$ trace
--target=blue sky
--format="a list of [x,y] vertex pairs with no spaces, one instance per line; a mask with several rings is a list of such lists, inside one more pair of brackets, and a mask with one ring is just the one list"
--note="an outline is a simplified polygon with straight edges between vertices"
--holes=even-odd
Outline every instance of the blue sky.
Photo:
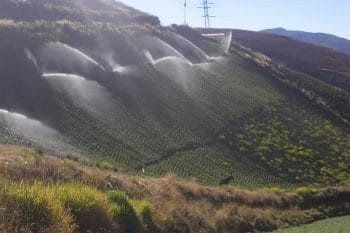
[[[301,30],[313,32],[323,32],[333,34],[350,39],[350,0],[210,0],[216,4],[211,10],[211,14],[217,16],[211,19],[212,27],[237,28],[237,29],[258,30],[277,27],[282,27],[292,30]],[[159,16],[163,25],[168,25],[173,23],[180,24],[183,22],[183,6],[184,0],[119,0],[125,3],[143,11]],[[188,21],[190,26],[203,26],[202,11],[198,7],[201,0],[188,0]]]

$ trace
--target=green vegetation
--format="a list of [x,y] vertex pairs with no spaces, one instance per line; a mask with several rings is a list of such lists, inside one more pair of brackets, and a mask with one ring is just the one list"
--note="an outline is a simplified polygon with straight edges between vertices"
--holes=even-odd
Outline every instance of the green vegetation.
[[237,123],[233,123],[231,128],[226,129],[225,138],[220,140],[245,157],[250,159],[273,171],[280,177],[295,183],[304,184],[321,184],[347,183],[350,179],[350,167],[348,150],[350,150],[350,137],[347,131],[335,125],[324,117],[322,117],[322,112],[309,113],[302,105],[287,105],[282,103],[273,105],[263,108],[252,116]]
[[329,188],[316,188],[302,187],[292,192],[285,191],[278,188],[271,188],[253,192],[228,186],[215,188],[202,186],[192,181],[185,181],[169,175],[159,179],[136,177],[84,166],[80,163],[69,160],[64,160],[44,155],[38,160],[34,150],[17,147],[0,145],[0,232],[31,232],[36,233],[43,232],[47,233],[66,232],[70,233],[87,232],[97,233],[106,232],[116,232],[127,233],[131,232],[162,233],[174,232],[179,233],[194,233],[235,232],[242,233],[255,231],[271,231],[284,227],[296,226],[325,218],[350,214],[350,189],[345,187]]
[[1,189],[0,202],[2,206],[5,206],[6,211],[9,216],[13,215],[17,217],[18,222],[12,222],[13,226],[8,226],[13,229],[17,228],[21,231],[25,231],[38,232],[44,230],[51,232],[56,232],[60,233],[67,232],[73,232],[72,217],[66,213],[63,206],[57,198],[55,191],[51,188],[47,188],[38,183],[29,185],[24,183],[16,184],[1,180],[1,184],[0,185]]
[[350,231],[350,216],[346,216],[346,217],[333,218],[316,222],[314,223],[305,225],[300,227],[292,228],[276,231],[274,232],[279,233],[331,233],[349,233]]
[[9,230],[13,230],[17,229],[22,232],[28,231],[35,232],[55,232],[59,233],[68,232],[109,232],[117,229],[124,228],[123,232],[142,231],[147,232],[153,225],[150,213],[151,205],[144,201],[137,201],[129,199],[126,194],[116,191],[112,191],[106,194],[92,187],[78,183],[68,183],[45,186],[43,184],[36,182],[32,184],[22,182],[18,184],[1,179],[0,205],[6,208],[2,218],[10,220],[6,226]]

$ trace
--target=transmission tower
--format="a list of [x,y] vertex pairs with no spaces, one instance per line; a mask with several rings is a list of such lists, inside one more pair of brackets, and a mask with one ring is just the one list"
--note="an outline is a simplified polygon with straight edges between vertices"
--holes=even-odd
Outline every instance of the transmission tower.
[[187,0],[185,0],[184,3],[184,25],[185,25],[189,24],[187,22]]
[[209,6],[215,4],[213,3],[208,2],[208,0],[203,0],[200,7],[197,7],[203,9],[204,13],[203,17],[205,22],[204,24],[206,29],[209,29],[210,27],[210,18],[214,17],[209,14],[209,10],[211,7]]

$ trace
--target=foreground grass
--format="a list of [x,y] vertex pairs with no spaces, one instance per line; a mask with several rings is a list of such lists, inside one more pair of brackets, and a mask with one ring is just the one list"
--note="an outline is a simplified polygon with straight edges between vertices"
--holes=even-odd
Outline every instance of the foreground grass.
[[33,150],[20,147],[6,146],[0,145],[0,232],[41,232],[45,233],[58,232],[101,232],[140,233],[144,232],[161,233],[199,233],[234,232],[271,231],[282,228],[308,223],[319,219],[350,214],[350,189],[345,187],[327,188],[321,189],[305,187],[289,193],[276,188],[269,188],[256,192],[230,187],[215,188],[202,186],[194,182],[185,182],[172,175],[168,175],[162,178],[149,178],[135,177],[114,172],[91,167],[86,167],[77,162],[43,155]]
[[2,226],[6,232],[49,232],[62,233],[85,232],[148,232],[149,228],[153,225],[149,212],[150,208],[150,204],[144,201],[138,201],[129,199],[125,193],[118,191],[110,191],[106,193],[89,186],[78,183],[68,183],[52,185],[44,185],[38,182],[32,183],[20,183],[10,182],[4,179],[0,181],[0,204],[3,208],[1,215],[4,222]]
[[349,233],[350,231],[350,216],[347,216],[343,217],[333,218],[329,219],[320,221],[310,224],[299,227],[292,228],[276,231],[273,233]]

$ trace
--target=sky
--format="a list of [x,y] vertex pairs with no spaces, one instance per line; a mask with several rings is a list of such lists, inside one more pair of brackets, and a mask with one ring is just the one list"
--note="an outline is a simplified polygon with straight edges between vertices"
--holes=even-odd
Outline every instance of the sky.
[[[299,30],[313,32],[321,32],[328,33],[350,39],[350,0],[211,0],[209,1],[215,3],[210,10],[210,14],[214,16],[211,20],[211,26],[217,28],[226,28],[243,29],[256,31],[270,28],[281,27],[291,30]],[[118,0],[138,9],[155,15],[159,17],[163,25],[178,24],[183,24],[184,20],[184,0]],[[187,0],[187,5],[188,25],[195,27],[202,27],[204,24],[202,9],[197,8],[203,0]]]

